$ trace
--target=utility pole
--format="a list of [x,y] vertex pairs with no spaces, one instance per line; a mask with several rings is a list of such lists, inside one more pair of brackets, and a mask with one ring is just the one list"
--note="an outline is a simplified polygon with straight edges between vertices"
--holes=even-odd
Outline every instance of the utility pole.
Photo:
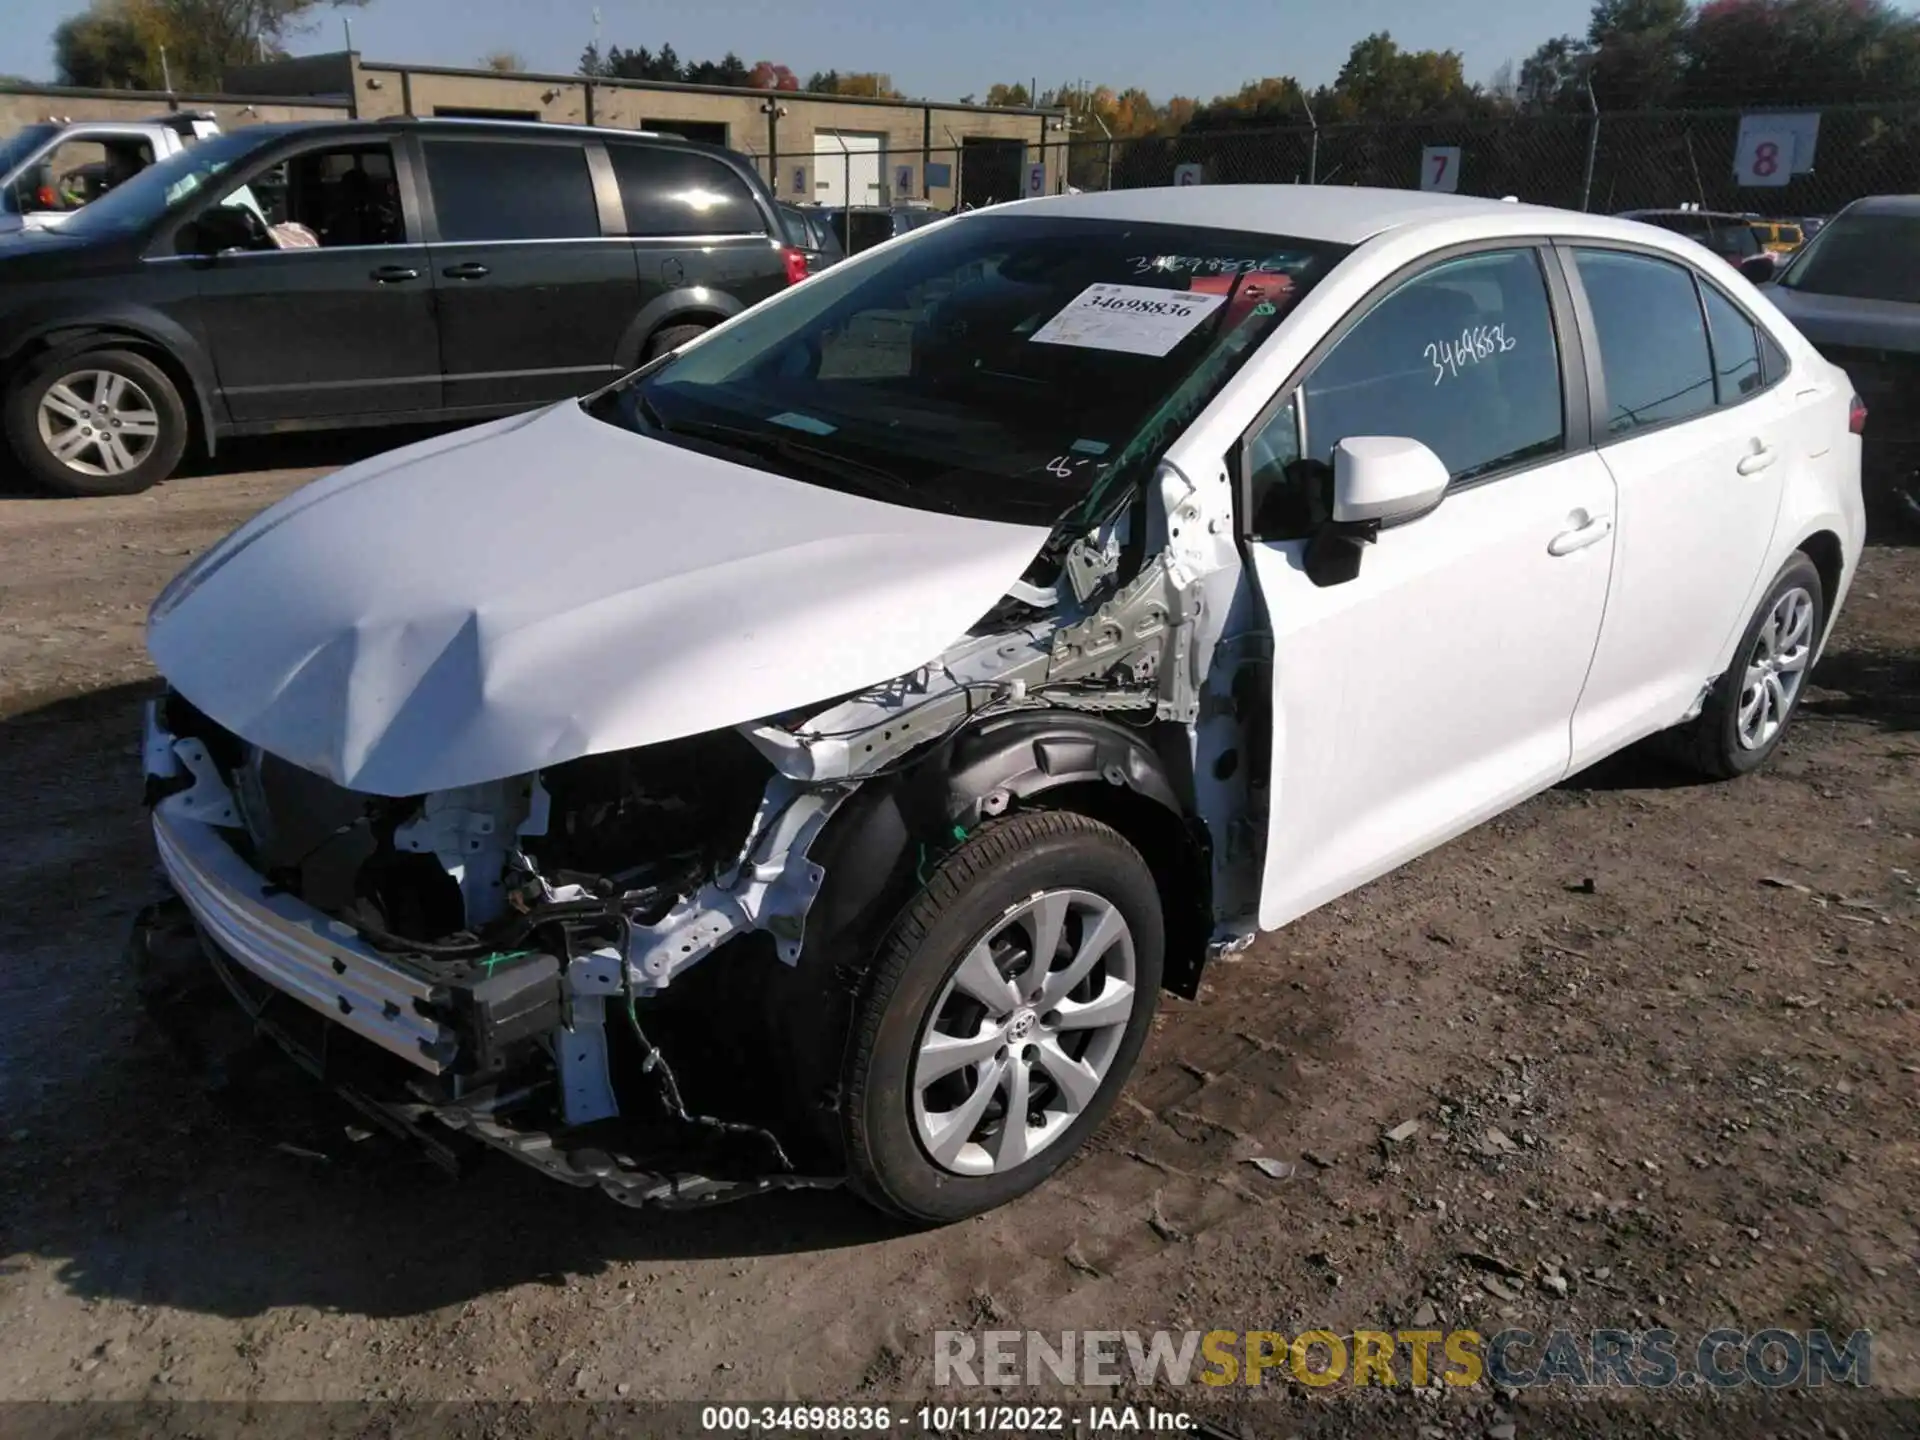
[[1590,211],[1592,190],[1596,164],[1601,122],[1601,114],[1593,88],[1590,67],[1584,83],[1590,105],[1591,115],[1582,194],[1581,208],[1583,212]]

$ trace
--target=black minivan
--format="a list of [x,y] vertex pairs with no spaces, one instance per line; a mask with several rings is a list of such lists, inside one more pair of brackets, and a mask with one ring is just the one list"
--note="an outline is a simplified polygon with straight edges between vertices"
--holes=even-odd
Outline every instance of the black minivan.
[[763,179],[734,153],[665,136],[524,122],[399,120],[259,125],[211,138],[140,173],[53,229],[0,239],[0,381],[6,438],[24,468],[47,488],[70,494],[123,494],[145,489],[172,473],[192,437],[211,451],[223,436],[498,416],[595,388],[807,275],[805,256],[789,243]]

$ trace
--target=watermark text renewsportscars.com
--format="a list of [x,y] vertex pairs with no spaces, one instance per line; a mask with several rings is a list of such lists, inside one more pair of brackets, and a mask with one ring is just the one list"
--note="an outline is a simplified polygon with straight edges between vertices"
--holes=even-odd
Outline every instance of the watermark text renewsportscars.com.
[[1271,1331],[936,1331],[932,1382],[938,1387],[1190,1385],[1217,1387],[1295,1384],[1318,1389],[1342,1385],[1358,1387],[1492,1386],[1519,1389],[1554,1386],[1630,1389],[1870,1386],[1873,1333],[1772,1328],[1748,1332],[1721,1327],[1686,1339],[1673,1330],[1499,1331],[1421,1329],[1283,1332]]

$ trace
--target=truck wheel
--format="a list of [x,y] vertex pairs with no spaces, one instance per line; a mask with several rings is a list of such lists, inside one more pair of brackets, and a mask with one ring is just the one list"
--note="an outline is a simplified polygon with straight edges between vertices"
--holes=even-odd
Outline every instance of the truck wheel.
[[1091,818],[1068,812],[1031,812],[986,825],[944,858],[889,934],[859,998],[843,1077],[841,1119],[851,1185],[878,1207],[923,1222],[946,1223],[994,1208],[1040,1185],[1101,1125],[1123,1086],[1150,1028],[1161,979],[1165,929],[1156,883],[1140,855],[1118,832]]
[[161,369],[139,354],[119,349],[56,353],[41,360],[13,387],[5,408],[4,425],[8,442],[23,467],[48,490],[72,496],[122,495],[146,490],[173,472],[184,450],[188,434],[186,411],[176,386]]

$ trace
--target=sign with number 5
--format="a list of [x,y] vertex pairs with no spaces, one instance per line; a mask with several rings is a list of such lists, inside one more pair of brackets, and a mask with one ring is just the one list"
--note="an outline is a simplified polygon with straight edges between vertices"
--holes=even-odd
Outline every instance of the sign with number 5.
[[1459,146],[1428,146],[1423,149],[1420,186],[1421,190],[1458,194],[1462,151]]
[[1795,172],[1796,136],[1792,130],[1754,126],[1742,128],[1735,166],[1737,183],[1743,187],[1783,187],[1789,184]]

